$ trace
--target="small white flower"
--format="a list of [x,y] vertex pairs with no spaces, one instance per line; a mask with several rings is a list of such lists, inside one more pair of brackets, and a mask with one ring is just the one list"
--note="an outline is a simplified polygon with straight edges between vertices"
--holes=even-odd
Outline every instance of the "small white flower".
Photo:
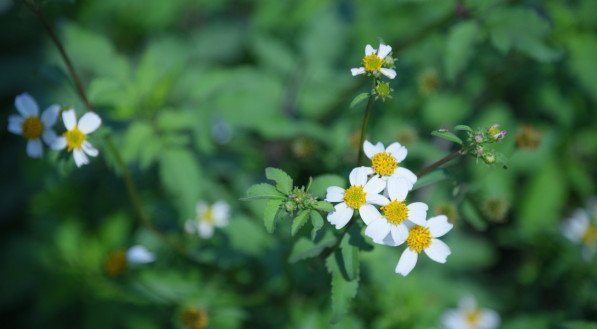
[[43,148],[41,140],[43,140],[48,146],[52,146],[56,139],[56,134],[51,128],[55,124],[60,108],[58,105],[52,105],[43,112],[40,119],[38,105],[33,97],[26,93],[17,96],[15,100],[15,106],[20,115],[13,115],[9,116],[9,121],[8,130],[14,134],[21,135],[28,140],[26,150],[27,154],[33,158],[41,158],[43,155]]
[[141,245],[135,245],[128,249],[126,254],[127,262],[131,264],[143,264],[150,263],[155,261],[155,255],[151,252],[145,247]]
[[95,112],[86,112],[77,123],[76,113],[74,109],[70,109],[63,112],[62,116],[65,127],[67,130],[62,136],[57,138],[53,146],[53,148],[58,150],[66,148],[70,153],[72,150],[75,163],[78,167],[89,163],[88,155],[94,157],[100,153],[92,144],[87,141],[87,135],[97,129],[101,124],[101,119]]
[[458,309],[451,309],[445,312],[441,321],[446,329],[493,329],[498,327],[500,323],[500,317],[495,311],[488,309],[481,309],[477,307],[476,302],[472,297],[467,297],[460,301]]
[[335,211],[327,215],[327,220],[338,229],[344,227],[351,219],[355,210],[359,210],[361,217],[371,218],[377,210],[372,204],[380,205],[389,201],[379,193],[384,189],[386,185],[384,181],[378,177],[373,177],[367,182],[368,175],[372,174],[371,168],[363,167],[358,167],[353,169],[349,175],[349,181],[351,186],[346,190],[340,187],[334,186],[327,188],[326,202],[339,202],[335,207]]
[[577,209],[570,218],[567,219],[562,225],[561,230],[563,235],[573,242],[579,244],[583,244],[583,256],[587,261],[591,259],[597,248],[597,227],[591,223],[590,214],[584,209]]
[[228,225],[230,214],[230,206],[224,201],[220,200],[212,205],[211,206],[202,201],[199,201],[196,206],[196,218],[187,220],[185,223],[185,231],[190,234],[197,233],[201,238],[206,239],[213,236],[215,226],[221,228]]
[[415,224],[423,226],[426,222],[428,206],[425,203],[419,202],[412,203],[408,205],[404,202],[410,188],[409,182],[401,177],[390,177],[387,182],[387,192],[390,200],[382,204],[381,210],[383,213],[383,217],[376,209],[374,213],[363,213],[361,215],[367,226],[365,234],[373,239],[376,243],[396,246],[402,244],[408,238],[408,228],[406,224],[407,220]]
[[452,229],[453,225],[449,223],[445,214],[431,218],[422,225],[414,225],[410,230],[406,242],[408,246],[402,254],[396,267],[395,272],[405,276],[413,269],[417,262],[418,254],[424,251],[429,258],[439,263],[445,263],[447,258],[451,253],[450,248],[443,242],[437,238],[442,236]]
[[363,149],[365,154],[372,162],[371,168],[375,174],[386,180],[390,177],[403,177],[409,184],[409,191],[417,180],[417,176],[411,171],[399,165],[406,157],[408,153],[407,149],[398,142],[393,143],[384,149],[384,145],[380,142],[374,145],[366,140],[363,145]]
[[386,76],[390,79],[394,79],[396,75],[396,71],[393,69],[383,67],[386,61],[386,57],[390,54],[392,50],[391,46],[380,44],[378,51],[371,46],[372,45],[367,44],[365,48],[365,55],[362,60],[363,66],[358,68],[352,68],[351,71],[352,75],[354,76],[366,73],[371,74],[376,76],[380,73]]

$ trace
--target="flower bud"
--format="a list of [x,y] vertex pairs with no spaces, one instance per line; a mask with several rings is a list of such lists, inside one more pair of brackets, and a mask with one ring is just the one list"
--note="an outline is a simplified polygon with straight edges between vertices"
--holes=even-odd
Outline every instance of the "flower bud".
[[391,98],[391,95],[390,95],[393,90],[390,86],[389,83],[385,82],[377,81],[377,83],[373,91],[373,94],[376,95],[376,99],[380,97],[383,102],[387,98]]
[[506,130],[500,130],[498,124],[494,124],[488,129],[488,133],[491,138],[496,141],[498,141],[502,140],[505,136],[507,132]]
[[482,157],[483,161],[487,164],[490,165],[495,163],[496,161],[496,157],[494,153],[492,152],[487,152],[482,155]]

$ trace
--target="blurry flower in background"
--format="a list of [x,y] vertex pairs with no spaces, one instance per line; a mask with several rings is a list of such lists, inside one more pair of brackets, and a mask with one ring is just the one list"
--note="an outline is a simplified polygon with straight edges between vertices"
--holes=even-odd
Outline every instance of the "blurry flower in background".
[[590,262],[597,248],[597,226],[591,218],[591,214],[585,209],[577,209],[572,215],[572,216],[565,220],[561,228],[562,234],[571,241],[578,244],[582,244],[583,248],[582,253],[585,260]]
[[230,214],[230,206],[224,201],[220,200],[212,205],[208,205],[205,201],[199,201],[196,206],[196,219],[188,219],[185,223],[185,231],[190,234],[194,234],[197,233],[201,238],[206,239],[213,236],[215,227],[221,228],[228,225]]
[[123,250],[117,250],[110,253],[105,263],[105,269],[108,275],[114,277],[118,276],[124,272],[128,264],[136,265],[137,264],[144,264],[149,263],[155,261],[155,255],[141,245],[135,245],[127,250],[126,252]]
[[519,127],[515,137],[517,146],[520,148],[529,149],[536,149],[539,145],[543,136],[543,132],[537,129],[533,126],[529,124],[526,124]]
[[145,247],[141,245],[135,245],[127,250],[126,259],[129,264],[146,264],[155,261],[155,257],[153,253],[152,253]]
[[488,309],[484,309],[478,308],[476,301],[473,297],[468,297],[461,299],[458,309],[450,309],[443,314],[441,322],[446,329],[490,329],[497,328],[500,323],[500,317],[495,311]]
[[55,132],[51,129],[57,120],[60,108],[58,105],[52,105],[45,110],[40,118],[38,105],[33,97],[26,93],[17,96],[15,100],[15,106],[20,115],[13,115],[9,116],[9,121],[8,130],[13,133],[22,136],[28,140],[26,150],[27,154],[33,158],[41,158],[43,155],[43,150],[42,139],[48,146],[52,146],[57,137]]
[[409,146],[414,144],[419,138],[418,133],[416,129],[409,126],[407,126],[400,128],[399,131],[396,136],[396,140],[404,146]]
[[449,222],[451,223],[455,223],[459,219],[459,215],[457,207],[452,203],[448,202],[444,202],[439,204],[435,206],[433,210],[434,213],[439,215],[440,214],[447,216]]
[[382,179],[386,180],[391,176],[404,178],[409,184],[409,191],[417,180],[416,175],[406,168],[400,167],[400,163],[405,159],[408,153],[406,148],[397,142],[393,143],[384,149],[384,145],[380,142],[374,145],[367,141],[365,141],[363,147],[365,155],[372,161],[371,168],[375,174],[379,175]]
[[94,157],[98,155],[99,151],[90,143],[87,140],[87,135],[97,129],[101,124],[101,119],[95,112],[86,112],[77,123],[76,115],[73,108],[63,112],[62,116],[65,127],[67,130],[62,137],[58,137],[52,147],[58,150],[66,148],[68,152],[72,152],[77,168],[89,163],[87,155]]
[[181,313],[180,320],[184,328],[189,329],[202,329],[206,328],[209,324],[209,319],[206,312],[202,308],[188,307]]
[[490,220],[494,222],[500,223],[504,222],[508,213],[510,209],[510,204],[505,198],[501,197],[492,197],[485,200],[482,207],[483,214]]
[[439,75],[436,69],[432,68],[428,68],[421,72],[417,77],[419,92],[425,96],[428,96],[436,92],[439,87],[440,83]]
[[496,141],[500,141],[506,136],[507,132],[507,130],[500,130],[499,128],[499,124],[493,124],[492,126],[488,128],[488,134],[492,139]]
[[396,71],[392,68],[384,67],[386,63],[393,66],[394,62],[393,58],[387,56],[392,52],[392,47],[381,43],[378,50],[375,49],[368,43],[365,48],[365,56],[362,60],[363,66],[358,68],[352,68],[350,73],[354,76],[367,73],[378,77],[380,73],[384,75],[390,79],[394,79],[396,75]]
[[446,216],[442,215],[433,217],[426,221],[424,219],[422,225],[414,225],[410,230],[406,242],[408,246],[402,254],[396,267],[395,272],[405,276],[409,274],[416,265],[418,258],[418,254],[424,251],[429,258],[439,263],[445,263],[447,258],[451,253],[450,248],[442,241],[436,238],[443,236],[452,229],[453,225],[449,223]]

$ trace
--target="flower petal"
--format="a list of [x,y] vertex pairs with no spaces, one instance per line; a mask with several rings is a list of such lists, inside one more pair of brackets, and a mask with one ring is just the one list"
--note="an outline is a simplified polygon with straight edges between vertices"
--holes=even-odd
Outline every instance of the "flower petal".
[[377,55],[379,57],[382,59],[383,59],[392,51],[392,47],[388,45],[382,44],[380,44],[379,49]]
[[378,243],[382,243],[382,242],[390,232],[390,225],[385,218],[381,217],[373,221],[368,225],[365,231],[365,235],[371,238],[374,242]]
[[397,245],[399,245],[405,242],[408,236],[408,231],[407,227],[403,224],[400,224],[396,225],[391,225],[391,232],[392,238],[396,244]]
[[67,145],[66,138],[62,136],[56,138],[50,147],[55,150],[60,150],[66,148]]
[[491,329],[496,328],[499,326],[500,322],[500,317],[497,312],[487,309],[482,309],[481,312],[478,322],[480,328],[487,329]]
[[60,106],[56,104],[49,106],[46,110],[44,110],[41,116],[41,120],[46,128],[50,128],[51,127],[56,123],[60,109]]
[[386,187],[386,181],[385,181],[377,176],[374,176],[367,182],[363,188],[364,192],[368,194],[377,194],[384,190]]
[[24,117],[36,116],[35,117],[39,116],[39,109],[37,104],[34,98],[27,93],[22,93],[15,98],[15,106],[20,114]]
[[82,144],[82,150],[88,155],[92,157],[96,157],[99,153],[99,151],[90,143],[86,141]]
[[366,204],[359,208],[359,213],[363,221],[368,225],[373,221],[381,217],[383,217],[375,207],[371,205]]
[[88,112],[83,115],[79,121],[78,126],[78,127],[82,133],[88,134],[96,130],[101,124],[101,119],[96,113],[92,112]]
[[451,253],[450,248],[442,241],[435,238],[431,240],[431,245],[423,251],[433,260],[439,263],[445,263],[447,258]]
[[453,228],[453,224],[449,223],[447,218],[444,214],[430,218],[427,222],[427,227],[429,228],[431,236],[435,238],[440,237],[447,233]]
[[74,150],[73,148],[73,156],[77,167],[81,167],[81,166],[89,163],[88,157],[87,157],[83,151],[75,148]]
[[381,206],[386,205],[390,202],[387,198],[380,194],[374,194],[368,193],[366,197],[366,202],[370,204],[380,205]]
[[384,68],[380,68],[380,72],[384,75],[390,79],[394,79],[396,76],[397,75],[395,70],[394,69]]
[[214,229],[213,225],[210,224],[205,221],[200,221],[198,225],[198,234],[201,238],[206,239],[211,237],[214,233]]
[[364,67],[361,67],[357,68],[351,68],[351,69],[352,76],[361,75],[359,74],[363,74],[365,73],[365,69]]
[[426,226],[427,224],[426,219],[428,207],[425,203],[419,202],[414,202],[416,203],[412,203],[407,206],[408,210],[408,220],[418,225],[422,226]]
[[327,192],[325,200],[329,202],[339,202],[343,201],[345,190],[345,189],[335,186],[331,186],[327,188]]
[[401,162],[406,158],[407,154],[408,153],[406,148],[396,141],[395,143],[393,143],[387,147],[386,152],[388,152],[392,154],[396,160],[397,162]]
[[395,177],[393,176],[387,179],[387,190],[390,200],[404,201],[410,189],[410,183],[401,177]]
[[363,144],[363,150],[366,156],[370,159],[378,152],[375,146],[367,140],[365,140]]
[[127,262],[134,264],[144,264],[152,262],[155,260],[154,254],[141,245],[136,245],[128,249],[127,254]]
[[367,182],[367,171],[363,170],[364,167],[357,167],[352,170],[349,175],[349,180],[351,185],[353,186],[357,185],[360,186],[364,186]]
[[65,127],[67,130],[71,130],[76,127],[77,123],[75,111],[74,109],[69,109],[69,110],[62,112],[62,117]]
[[376,52],[376,48],[375,50],[370,44],[367,44],[365,48],[365,55],[367,56],[372,54]]
[[217,227],[223,227],[227,225],[228,223],[229,218],[230,214],[230,206],[225,201],[221,200],[213,204],[212,209],[213,214],[214,218],[214,225]]
[[32,158],[41,158],[43,155],[43,147],[40,139],[32,139],[27,142],[26,151],[26,153]]
[[346,225],[350,220],[353,216],[354,210],[346,205],[343,201],[335,206],[335,211],[327,215],[327,219],[330,223],[336,227],[336,229],[340,229]]
[[10,115],[9,118],[8,130],[12,133],[19,135],[22,135],[22,124],[24,120],[24,118],[18,115]]
[[45,129],[42,135],[43,142],[44,141],[48,147],[52,147],[55,142],[57,138],[57,136],[55,132],[51,129]]
[[396,168],[393,175],[392,176],[402,177],[406,179],[410,184],[411,185],[409,189],[410,190],[417,180],[417,176],[411,171],[403,167],[400,167]]
[[406,248],[402,254],[396,267],[395,272],[405,276],[409,274],[415,266],[418,258],[418,254],[410,248]]

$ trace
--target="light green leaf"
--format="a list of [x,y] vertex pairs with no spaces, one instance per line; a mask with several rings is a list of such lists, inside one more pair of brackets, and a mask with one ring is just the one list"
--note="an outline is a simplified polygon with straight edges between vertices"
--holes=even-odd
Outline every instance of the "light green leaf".
[[317,201],[314,208],[325,212],[334,212],[335,210],[334,205],[329,202],[325,201]]
[[453,81],[466,67],[475,53],[474,48],[480,38],[480,31],[477,23],[471,20],[467,20],[459,23],[450,29],[446,44],[446,53],[444,57],[444,62],[446,69],[446,73],[448,80]]
[[458,125],[454,127],[454,130],[463,131],[472,132],[473,130],[470,126],[464,125]]
[[263,218],[266,229],[268,233],[273,233],[275,229],[275,222],[279,209],[280,205],[282,204],[283,200],[279,199],[270,199],[267,203],[265,207]]
[[362,93],[354,97],[350,104],[350,108],[352,108],[354,107],[369,97],[371,95],[368,93]]
[[311,233],[311,239],[314,240],[319,230],[323,227],[324,223],[323,217],[321,215],[318,211],[314,210],[313,209],[310,213],[311,222],[313,227],[313,229]]
[[343,261],[339,263],[343,266],[342,270],[346,275],[348,280],[352,281],[358,277],[359,271],[359,249],[355,246],[351,245],[349,242],[350,237],[347,235],[345,235],[340,245],[342,260]]
[[276,188],[281,192],[287,195],[291,193],[293,185],[293,181],[291,177],[287,173],[280,169],[271,167],[265,168],[266,178],[267,178],[276,182]]
[[437,130],[430,133],[434,136],[462,145],[463,143],[461,139],[459,137],[452,133],[448,131]]
[[336,238],[330,231],[326,231],[322,238],[317,241],[312,241],[306,238],[302,237],[295,243],[293,247],[289,258],[289,262],[293,263],[301,260],[314,257],[319,255],[325,248],[333,246],[336,242]]
[[332,278],[331,283],[332,286],[331,293],[332,314],[331,323],[334,324],[340,321],[345,314],[348,313],[352,299],[356,296],[358,288],[359,282],[358,278],[352,281],[346,280],[338,264],[337,252],[329,256],[326,260],[326,266]]
[[259,183],[261,184],[256,184],[252,186],[247,189],[247,197],[241,199],[244,200],[261,199],[283,199],[285,196],[273,186],[269,184],[265,183]]
[[313,179],[309,192],[314,195],[318,197],[323,198],[326,196],[327,188],[331,186],[337,186],[341,187],[345,186],[345,179],[337,175],[327,174],[325,175],[318,176]]
[[302,228],[309,218],[310,210],[303,210],[298,213],[298,215],[292,220],[291,235],[293,236]]
[[440,182],[448,178],[448,176],[444,170],[442,169],[436,169],[430,173],[425,175],[419,179],[417,181],[414,185],[412,190],[416,190],[423,187]]

